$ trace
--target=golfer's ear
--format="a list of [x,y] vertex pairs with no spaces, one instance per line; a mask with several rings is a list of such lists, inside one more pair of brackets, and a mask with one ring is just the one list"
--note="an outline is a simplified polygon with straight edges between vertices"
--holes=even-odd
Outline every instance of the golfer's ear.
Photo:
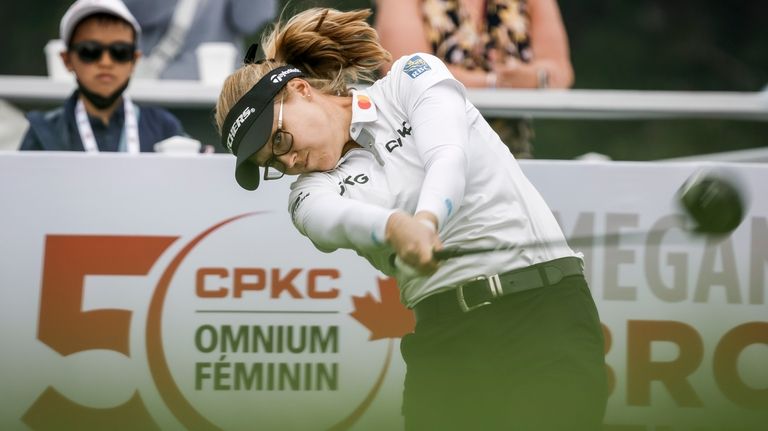
[[309,98],[311,98],[311,85],[305,80],[301,78],[294,78],[288,83],[288,87],[299,96]]

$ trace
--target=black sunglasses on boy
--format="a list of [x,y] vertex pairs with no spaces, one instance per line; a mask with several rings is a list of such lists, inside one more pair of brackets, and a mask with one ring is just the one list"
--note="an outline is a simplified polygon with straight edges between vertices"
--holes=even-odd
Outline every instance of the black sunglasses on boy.
[[134,44],[125,42],[117,42],[106,45],[95,41],[85,41],[72,44],[70,50],[75,52],[83,63],[92,63],[100,60],[106,49],[113,61],[120,63],[130,62],[134,59],[136,48]]

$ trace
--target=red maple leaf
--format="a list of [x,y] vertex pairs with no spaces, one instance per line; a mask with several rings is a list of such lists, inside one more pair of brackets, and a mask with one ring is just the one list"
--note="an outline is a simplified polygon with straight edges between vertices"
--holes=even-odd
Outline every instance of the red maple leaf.
[[361,297],[353,296],[354,311],[350,315],[357,320],[371,331],[370,340],[386,338],[400,338],[404,335],[413,331],[415,323],[413,312],[402,304],[399,299],[399,290],[394,278],[378,278],[378,287],[381,300],[377,301],[370,292]]

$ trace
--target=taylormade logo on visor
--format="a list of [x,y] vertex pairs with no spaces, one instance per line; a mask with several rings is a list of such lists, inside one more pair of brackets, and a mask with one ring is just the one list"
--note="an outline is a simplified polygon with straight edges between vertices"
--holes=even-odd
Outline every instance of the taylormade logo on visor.
[[239,115],[231,127],[228,135],[227,144],[228,150],[232,151],[233,142],[237,132],[244,122],[250,115],[256,111],[255,108],[250,107],[246,107],[243,112]]
[[291,68],[283,71],[278,74],[270,76],[270,80],[276,84],[282,82],[283,78],[287,75],[293,73],[301,73],[300,69],[295,68]]

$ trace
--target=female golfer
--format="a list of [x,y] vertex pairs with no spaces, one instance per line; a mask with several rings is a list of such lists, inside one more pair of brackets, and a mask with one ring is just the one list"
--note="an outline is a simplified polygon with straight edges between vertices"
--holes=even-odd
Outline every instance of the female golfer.
[[[400,347],[407,366],[403,407],[407,430],[467,430],[471,429],[572,430],[600,429],[606,398],[602,335],[599,318],[583,274],[581,257],[563,244],[564,237],[551,211],[493,130],[466,97],[465,90],[438,58],[420,52],[397,59],[388,75],[360,91],[347,85],[367,80],[390,56],[379,44],[377,34],[365,21],[370,11],[341,12],[322,8],[307,10],[276,26],[261,42],[266,59],[254,60],[255,46],[249,51],[244,65],[226,80],[216,107],[216,120],[225,146],[237,157],[235,176],[240,186],[252,191],[263,181],[296,174],[287,205],[295,227],[322,251],[351,248],[382,272],[397,278],[403,303],[414,310],[417,321],[415,332],[404,337]],[[445,247],[498,247],[500,251],[436,262],[432,252]],[[541,245],[518,248],[512,245],[536,243]]]

